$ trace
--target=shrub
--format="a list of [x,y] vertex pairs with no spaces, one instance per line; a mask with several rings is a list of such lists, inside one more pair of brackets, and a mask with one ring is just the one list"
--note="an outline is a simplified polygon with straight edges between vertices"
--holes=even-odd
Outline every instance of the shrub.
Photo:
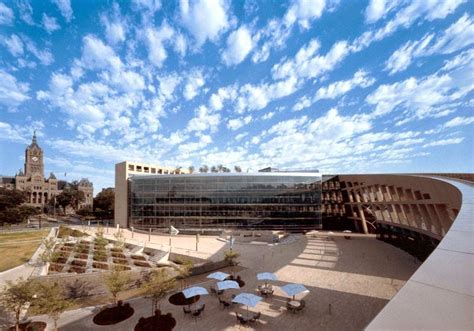
[[108,270],[108,265],[104,263],[93,262],[93,267],[96,268],[106,270]]

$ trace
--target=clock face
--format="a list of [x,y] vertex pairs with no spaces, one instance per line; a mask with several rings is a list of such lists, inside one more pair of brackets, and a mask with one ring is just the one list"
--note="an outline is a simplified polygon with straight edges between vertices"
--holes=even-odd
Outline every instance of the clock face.
[[32,160],[35,162],[38,161],[38,157],[34,156],[33,158],[32,156]]

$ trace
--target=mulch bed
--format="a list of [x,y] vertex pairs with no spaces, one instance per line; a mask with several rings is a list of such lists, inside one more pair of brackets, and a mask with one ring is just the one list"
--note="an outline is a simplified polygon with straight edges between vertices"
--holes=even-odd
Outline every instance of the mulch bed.
[[58,256],[60,257],[56,257],[54,260],[53,258],[53,262],[62,264],[66,263],[67,259],[68,258],[64,257]]
[[77,273],[85,273],[86,269],[84,268],[83,268],[76,266],[71,266],[69,270],[67,271],[70,273],[76,272]]
[[75,258],[84,259],[84,260],[88,259],[88,255],[86,254],[77,254],[76,253]]
[[96,261],[106,262],[107,260],[107,256],[100,256],[94,255],[93,260]]
[[71,247],[73,247],[77,244],[73,243],[65,243],[64,246]]
[[87,265],[87,261],[79,260],[73,260],[71,263],[71,265],[77,266],[84,267]]
[[172,304],[175,305],[182,306],[186,305],[190,305],[199,301],[200,297],[199,295],[189,298],[185,298],[184,294],[181,291],[170,296],[168,301]]
[[[19,330],[22,331],[43,331],[45,330],[47,325],[45,322],[35,321],[33,322],[29,322],[23,323],[19,325]],[[15,331],[17,327],[13,326],[7,329],[9,331]]]
[[148,262],[138,261],[134,261],[134,265],[136,266],[143,267],[148,267],[149,269],[150,265]]
[[125,259],[126,257],[124,254],[115,252],[112,252],[111,255],[116,258],[118,258]]
[[108,270],[108,265],[104,263],[93,262],[93,267],[96,268],[106,270]]
[[132,255],[131,258],[135,260],[146,261],[146,258],[144,256],[138,255]]
[[103,310],[93,317],[93,322],[97,325],[111,325],[116,324],[125,320],[129,318],[134,314],[134,310],[129,303],[122,304],[120,300],[118,305],[114,307],[107,308]]
[[147,318],[143,317],[139,319],[138,323],[135,327],[134,331],[157,331],[155,330],[165,331],[172,330],[176,325],[176,320],[171,313],[167,313],[166,315],[162,315],[160,310],[155,311],[155,315]]
[[73,250],[73,247],[69,246],[63,246],[59,248],[62,252],[63,251],[69,252]]
[[240,289],[241,288],[245,286],[245,282],[240,278],[240,276],[235,277],[232,275],[228,277],[227,276],[226,280],[232,280],[236,281],[239,285]]
[[64,266],[63,264],[50,264],[48,271],[59,272],[61,272],[63,270]]
[[123,249],[119,248],[111,248],[111,251],[114,252],[119,253],[123,253]]
[[114,264],[114,267],[116,270],[123,271],[131,270],[132,269],[128,266],[118,264]]
[[115,264],[119,264],[126,265],[128,264],[128,261],[126,259],[122,259],[114,258],[113,261]]

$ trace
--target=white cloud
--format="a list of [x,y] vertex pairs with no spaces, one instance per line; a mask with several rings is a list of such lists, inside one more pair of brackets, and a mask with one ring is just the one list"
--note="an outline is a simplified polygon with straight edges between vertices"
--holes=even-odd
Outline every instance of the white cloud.
[[196,45],[198,48],[206,42],[206,40],[217,41],[221,33],[226,31],[230,25],[227,12],[229,7],[228,1],[222,0],[198,0],[191,3],[187,0],[180,0],[180,12],[182,24],[188,29],[189,33],[193,35],[196,41]]
[[386,63],[386,69],[392,74],[406,69],[415,58],[429,56],[435,54],[449,54],[460,50],[474,43],[474,24],[468,15],[464,14],[460,19],[453,24],[439,36],[435,39],[433,34],[425,35],[420,41],[410,41],[406,43],[393,53]]
[[113,49],[109,46],[105,44],[99,39],[93,35],[88,34],[83,39],[83,47],[81,61],[82,65],[89,69],[107,69],[115,71],[119,71],[122,67],[122,63],[119,57],[115,53]]
[[269,112],[267,113],[262,116],[262,120],[268,120],[272,118],[275,114],[275,112]]
[[445,61],[445,65],[443,66],[442,70],[447,71],[449,71],[459,67],[466,66],[473,62],[474,62],[474,48],[472,48],[468,50],[461,53],[457,55],[453,58],[449,60]]
[[238,91],[236,86],[229,86],[227,87],[219,88],[219,90],[210,97],[210,102],[209,100],[210,106],[211,108],[216,111],[222,109],[226,100],[234,100],[237,96]]
[[313,102],[312,101],[309,97],[305,96],[302,96],[298,101],[292,108],[293,111],[299,111],[309,107],[310,106],[311,106]]
[[373,116],[381,116],[398,109],[406,118],[400,123],[405,123],[408,119],[415,118],[436,117],[440,112],[444,114],[451,102],[458,100],[474,89],[474,85],[471,74],[473,69],[473,63],[466,68],[464,67],[443,75],[435,74],[419,79],[412,77],[403,81],[379,86],[374,92],[367,96],[366,101],[370,104],[374,106]]
[[30,4],[28,0],[17,0],[16,4],[20,13],[20,18],[26,23],[30,25],[34,25],[35,24],[32,17],[33,13],[33,9]]
[[66,22],[70,22],[73,17],[73,11],[71,5],[70,0],[52,0],[57,6],[59,9],[63,17],[65,18]]
[[209,111],[208,107],[201,105],[195,112],[196,116],[189,121],[187,127],[188,132],[197,131],[204,131],[209,130],[212,132],[216,132],[218,126],[220,122],[220,114],[215,114]]
[[174,48],[175,52],[179,54],[182,58],[183,57],[186,55],[187,47],[187,42],[185,37],[180,33],[178,33],[174,41]]
[[0,42],[5,45],[8,50],[13,56],[17,57],[24,54],[24,48],[23,43],[20,38],[16,35],[12,34],[10,38],[6,37],[0,36]]
[[292,4],[286,13],[284,17],[285,25],[290,26],[297,22],[304,28],[307,29],[310,27],[310,22],[315,19],[320,18],[326,6],[326,0],[293,0]]
[[195,152],[202,149],[212,143],[212,138],[208,135],[201,135],[199,141],[195,142],[190,142],[183,144],[182,144],[178,147],[178,151],[181,153],[186,154],[190,153]]
[[44,13],[43,12],[42,19],[42,23],[45,30],[49,33],[51,33],[55,31],[60,29],[60,25],[57,22],[55,17],[51,17]]
[[18,82],[16,78],[10,74],[0,69],[0,104],[9,107],[17,107],[24,102],[30,99],[28,95],[29,88],[29,84],[20,82]]
[[331,71],[349,54],[349,49],[346,41],[337,41],[325,55],[317,55],[320,45],[319,40],[313,39],[305,46],[301,48],[293,59],[290,59],[273,66],[272,71],[272,75],[274,79],[280,79],[294,75],[305,79],[318,77],[324,73]]
[[14,14],[12,9],[7,6],[3,3],[0,3],[0,25],[10,25],[13,23],[14,19]]
[[20,132],[19,128],[18,127],[14,127],[8,123],[2,122],[0,120],[0,139],[9,141],[18,142],[24,144],[29,144],[30,140],[26,139]]
[[352,79],[348,80],[340,81],[335,82],[325,87],[319,88],[315,96],[315,100],[326,99],[333,99],[337,97],[341,96],[345,94],[356,87],[360,87],[365,88],[371,86],[375,82],[374,78],[368,76],[364,70],[358,70],[354,75]]
[[443,146],[457,144],[461,143],[464,139],[465,138],[446,138],[448,139],[444,139],[431,142],[427,144],[423,145],[424,148],[438,146]]
[[171,40],[174,34],[174,31],[165,20],[159,29],[149,28],[147,29],[146,34],[147,43],[149,51],[148,58],[152,64],[159,68],[162,66],[167,57],[167,53],[164,46],[165,42]]
[[120,9],[118,4],[114,3],[113,10],[113,14],[111,18],[105,15],[101,15],[101,21],[105,28],[105,33],[107,40],[111,45],[115,45],[126,40],[126,20],[122,17],[120,13]]
[[159,78],[159,80],[160,86],[159,84],[160,93],[164,100],[169,100],[173,99],[173,94],[176,88],[179,84],[181,81],[181,77],[180,77],[176,74],[170,74],[170,75],[162,77]]
[[227,40],[227,47],[222,54],[222,59],[227,66],[238,64],[245,59],[252,49],[253,45],[252,38],[251,34],[249,30],[246,26],[241,26],[240,28],[232,32],[229,36]]
[[228,120],[227,124],[227,128],[235,131],[236,130],[250,123],[252,119],[252,116],[248,115],[249,116],[238,118]]
[[366,9],[365,14],[366,22],[373,23],[377,21],[385,16],[394,8],[399,5],[400,1],[396,0],[371,0],[367,8]]
[[192,70],[188,76],[187,82],[184,88],[183,94],[186,99],[187,100],[191,100],[196,96],[198,95],[200,88],[204,86],[205,85],[205,81],[204,76],[202,72],[202,70]]
[[469,125],[473,123],[474,123],[474,117],[472,116],[470,117],[456,117],[450,120],[444,124],[444,127],[449,128],[460,126]]
[[49,49],[44,49],[42,50],[38,49],[34,42],[30,39],[26,37],[22,37],[27,50],[33,54],[43,65],[49,65],[53,63],[54,62],[54,58],[52,54]]

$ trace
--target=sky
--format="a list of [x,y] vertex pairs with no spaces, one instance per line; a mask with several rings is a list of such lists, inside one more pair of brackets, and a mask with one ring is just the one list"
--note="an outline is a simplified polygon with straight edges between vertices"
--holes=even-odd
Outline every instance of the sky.
[[131,1],[0,0],[0,175],[13,175],[23,166],[25,149],[35,129],[45,156],[45,175],[54,172],[59,179],[73,180],[85,177],[93,181],[96,193],[114,183],[114,164],[126,160],[176,167],[224,165],[232,169],[236,164],[249,173],[268,166],[287,169],[317,169],[324,173],[474,172],[474,102],[474,30],[472,2],[460,0],[393,0],[349,1],[327,0],[263,1],[187,0],[175,1],[139,0]]

